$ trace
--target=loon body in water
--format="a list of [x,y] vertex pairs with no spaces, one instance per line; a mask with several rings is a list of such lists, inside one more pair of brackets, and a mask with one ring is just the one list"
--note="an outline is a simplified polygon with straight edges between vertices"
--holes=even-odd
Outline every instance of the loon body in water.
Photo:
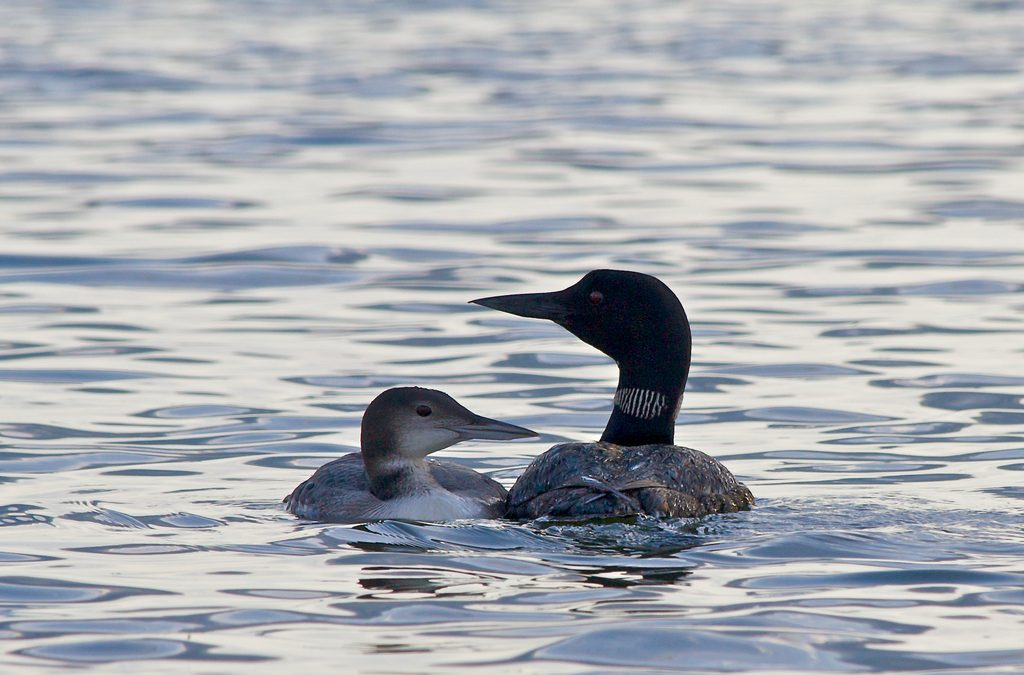
[[619,376],[613,411],[598,443],[567,443],[554,446],[531,463],[509,493],[507,517],[529,519],[545,516],[580,518],[644,515],[672,517],[693,517],[748,508],[754,501],[752,493],[715,459],[699,451],[674,445],[674,428],[691,362],[691,332],[685,312],[676,295],[658,278],[635,272],[596,269],[568,288],[558,292],[508,295],[476,299],[473,303],[521,316],[552,320],[618,362]]
[[309,519],[334,522],[360,522],[383,519],[442,521],[471,518],[497,518],[505,514],[507,492],[498,482],[456,463],[426,459],[427,455],[464,440],[473,439],[503,440],[537,436],[531,430],[476,415],[442,392],[418,387],[391,388],[377,396],[365,410],[361,425],[361,452],[349,454],[322,466],[284,499],[290,512]]

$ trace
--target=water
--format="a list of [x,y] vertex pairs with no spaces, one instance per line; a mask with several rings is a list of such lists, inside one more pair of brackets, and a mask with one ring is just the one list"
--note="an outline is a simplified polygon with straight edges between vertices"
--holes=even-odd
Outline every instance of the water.
[[[536,671],[1012,671],[1024,667],[1024,324],[1024,85],[1024,5],[1020,2],[585,2],[534,7],[508,2],[276,3],[7,2],[0,11],[0,379],[3,383],[0,464],[0,663],[6,673],[94,666],[160,673],[356,669],[367,672]],[[695,362],[676,438],[721,458],[759,497],[754,511],[701,520],[597,525],[376,523],[351,527],[301,522],[281,510],[280,499],[324,461],[354,449],[362,406],[390,384],[442,387],[477,412],[543,431],[539,441],[463,444],[442,453],[510,484],[530,459],[558,440],[596,438],[608,416],[615,366],[558,328],[465,304],[481,295],[561,288],[600,266],[653,272],[678,291],[695,325]]]

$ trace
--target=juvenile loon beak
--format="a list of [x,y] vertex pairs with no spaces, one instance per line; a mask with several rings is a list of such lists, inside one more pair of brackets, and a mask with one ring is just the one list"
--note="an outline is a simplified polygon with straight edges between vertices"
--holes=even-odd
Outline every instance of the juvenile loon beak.
[[471,303],[494,309],[519,316],[531,318],[547,319],[563,326],[568,316],[569,307],[564,296],[564,291],[554,292],[519,294],[496,296],[472,300]]
[[473,415],[469,421],[456,423],[447,428],[458,435],[460,440],[478,439],[489,440],[506,440],[519,438],[538,437],[537,433],[526,428],[477,415]]

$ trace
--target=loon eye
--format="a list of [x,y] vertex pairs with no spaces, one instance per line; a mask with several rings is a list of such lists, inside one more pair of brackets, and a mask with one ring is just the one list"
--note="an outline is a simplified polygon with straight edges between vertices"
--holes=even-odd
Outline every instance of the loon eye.
[[419,405],[416,409],[416,413],[421,417],[426,417],[431,415],[432,411],[430,407],[426,405]]
[[589,300],[592,305],[600,305],[604,299],[604,294],[597,290],[593,290],[589,295]]

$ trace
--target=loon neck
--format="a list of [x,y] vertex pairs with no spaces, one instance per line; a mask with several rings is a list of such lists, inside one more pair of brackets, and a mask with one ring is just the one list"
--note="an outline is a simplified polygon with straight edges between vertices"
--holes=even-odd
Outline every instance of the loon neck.
[[364,465],[369,481],[368,490],[377,498],[386,501],[391,499],[429,492],[441,487],[432,476],[424,459],[397,458],[369,463],[364,452]]
[[665,360],[659,360],[658,365],[620,363],[619,380],[614,399],[613,411],[602,436],[601,441],[627,446],[654,444],[673,445],[675,421],[682,399],[689,368],[689,345],[688,340],[683,353],[675,353]]

